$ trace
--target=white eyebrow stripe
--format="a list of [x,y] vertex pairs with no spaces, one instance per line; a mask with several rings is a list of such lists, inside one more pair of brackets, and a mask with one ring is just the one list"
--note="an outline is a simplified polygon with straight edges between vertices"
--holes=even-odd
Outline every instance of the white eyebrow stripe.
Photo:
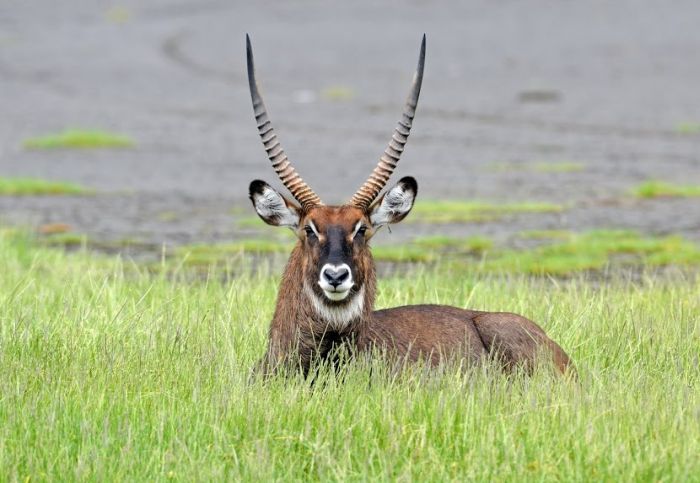
[[309,226],[310,226],[317,237],[320,237],[319,233],[316,226],[315,225],[312,220],[309,220],[308,222]]
[[362,225],[362,220],[360,220],[356,225],[353,232],[352,237],[354,238],[357,233],[361,227]]

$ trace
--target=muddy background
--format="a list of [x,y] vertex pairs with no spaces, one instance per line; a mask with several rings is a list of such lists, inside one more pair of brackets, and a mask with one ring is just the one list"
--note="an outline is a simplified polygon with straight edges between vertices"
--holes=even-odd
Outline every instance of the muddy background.
[[[261,177],[280,187],[262,149],[253,120],[245,72],[244,37],[250,32],[266,103],[286,151],[304,177],[327,203],[343,202],[365,180],[388,141],[403,104],[415,66],[422,32],[428,35],[426,74],[413,133],[395,176],[412,175],[418,179],[421,199],[478,199],[490,201],[544,201],[565,204],[563,213],[519,215],[488,223],[441,226],[404,224],[376,239],[383,244],[430,232],[459,236],[481,234],[505,241],[524,229],[582,230],[599,227],[625,227],[652,234],[679,233],[700,241],[700,205],[698,198],[638,200],[628,194],[629,189],[650,178],[685,184],[700,184],[700,134],[683,132],[682,124],[700,122],[700,2],[605,1],[591,2],[518,1],[442,2],[345,2],[331,6],[322,1],[254,2],[206,0],[100,2],[95,0],[41,1],[1,0],[0,5],[0,177],[27,176],[76,182],[97,191],[94,196],[36,197],[0,197],[1,222],[35,227],[48,223],[66,223],[92,238],[107,241],[129,239],[157,245],[232,240],[270,230],[236,222],[253,214],[246,195],[249,181]],[[109,130],[131,136],[137,145],[130,149],[31,151],[22,147],[23,139],[73,128]],[[539,162],[581,164],[581,171],[552,173],[530,169]]]

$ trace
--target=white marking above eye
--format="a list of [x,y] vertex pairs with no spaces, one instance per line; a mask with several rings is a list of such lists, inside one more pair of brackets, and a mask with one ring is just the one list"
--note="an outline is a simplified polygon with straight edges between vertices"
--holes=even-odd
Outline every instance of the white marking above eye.
[[308,226],[310,227],[317,237],[320,237],[319,233],[315,225],[312,220],[309,220],[308,222]]
[[352,237],[353,238],[354,238],[362,226],[362,220],[360,220],[356,225],[353,232]]

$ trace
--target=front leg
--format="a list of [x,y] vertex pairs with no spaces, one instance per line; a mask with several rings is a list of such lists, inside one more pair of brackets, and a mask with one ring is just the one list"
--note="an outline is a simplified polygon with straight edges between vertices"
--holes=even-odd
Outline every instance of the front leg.
[[274,374],[283,373],[288,375],[301,373],[306,378],[314,362],[326,359],[330,354],[335,353],[335,349],[338,345],[343,343],[343,338],[335,332],[329,331],[318,333],[308,330],[296,328],[292,333],[285,333],[274,329],[270,331],[268,346],[266,353],[254,367],[252,372],[256,376],[268,377]]

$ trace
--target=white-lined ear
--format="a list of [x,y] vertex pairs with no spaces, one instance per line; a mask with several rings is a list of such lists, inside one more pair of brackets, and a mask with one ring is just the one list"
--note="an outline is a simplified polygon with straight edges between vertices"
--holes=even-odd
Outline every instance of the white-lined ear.
[[291,227],[293,229],[297,229],[299,224],[300,216],[300,209],[291,202],[286,199],[265,182],[261,180],[255,180],[250,184],[249,191],[249,196],[257,213],[263,221],[270,225],[277,226]]
[[412,209],[417,193],[417,181],[412,177],[404,177],[393,187],[382,196],[370,209],[370,220],[374,228],[377,228],[385,225],[399,222],[405,218]]

